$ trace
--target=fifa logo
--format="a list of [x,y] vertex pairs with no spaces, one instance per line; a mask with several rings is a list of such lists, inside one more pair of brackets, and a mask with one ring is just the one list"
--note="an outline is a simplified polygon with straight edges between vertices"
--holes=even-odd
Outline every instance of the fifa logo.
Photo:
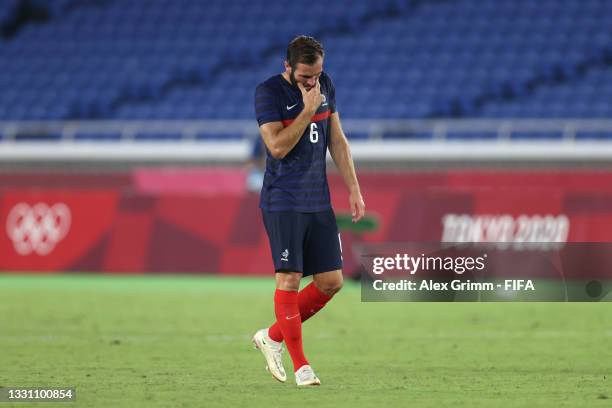
[[14,206],[11,210],[7,218],[6,229],[7,234],[13,243],[15,251],[20,255],[25,256],[34,253],[41,256],[48,255],[55,247],[67,234],[70,228],[71,222],[71,212],[68,206],[63,203],[57,203],[51,206],[41,202],[31,206],[27,203],[21,202]]
[[289,252],[288,249],[286,249],[282,252],[281,257],[281,261],[289,262],[288,261]]

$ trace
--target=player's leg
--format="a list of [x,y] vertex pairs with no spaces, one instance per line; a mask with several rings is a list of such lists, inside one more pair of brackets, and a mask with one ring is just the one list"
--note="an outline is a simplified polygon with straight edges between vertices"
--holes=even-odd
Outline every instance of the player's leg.
[[[333,297],[336,293],[340,291],[343,285],[343,277],[341,269],[337,269],[332,271],[314,274],[313,277],[313,281],[311,285],[314,285],[320,294],[322,295],[320,300],[327,298],[326,302]],[[321,307],[325,306],[323,304]]]
[[304,355],[302,342],[301,319],[298,303],[298,294],[299,284],[303,273],[291,272],[277,272],[276,276],[275,309],[276,318],[288,350],[292,359],[295,373],[296,383],[299,386],[307,386],[320,385],[320,381],[314,373]]
[[[342,288],[342,275],[341,271],[342,265],[341,246],[335,218],[332,210],[323,212],[308,214],[309,219],[304,248],[304,276],[313,275],[313,282],[304,289],[305,295],[308,294],[309,301],[304,300],[307,315],[311,316],[323,308],[332,297],[336,293]],[[296,381],[298,385],[319,385],[320,381],[310,366],[305,366],[296,373]]]
[[276,288],[274,300],[275,308],[275,315],[286,346],[291,357],[295,372],[303,366],[309,364],[304,354],[302,340],[302,322],[298,302],[298,291],[302,272],[276,272]]
[[313,282],[303,290],[308,290],[309,302],[306,308],[311,315],[322,309],[343,286],[342,265],[342,254],[340,237],[333,210],[323,212],[313,213],[307,237],[308,237],[304,252],[304,276],[313,275]]
[[[269,239],[276,273],[276,289],[274,299],[274,308],[276,317],[279,322],[278,329],[285,341],[296,370],[308,363],[304,355],[301,337],[301,318],[297,298],[303,266],[303,248],[304,234],[303,221],[298,213],[288,212],[270,212],[262,211],[264,222]],[[278,381],[285,381],[286,377],[281,359],[282,345],[269,337],[267,329],[262,329],[255,334],[253,341],[263,353],[267,363],[267,368]]]
[[[308,274],[314,273],[313,281],[298,293],[298,305],[302,321],[306,321],[324,307],[341,288],[343,283],[342,272],[340,268],[342,264],[340,239],[338,233],[335,217],[331,210],[323,213],[310,215],[310,226],[307,236],[307,242],[304,255],[304,267],[308,269]],[[283,337],[278,323],[274,323],[268,330],[269,337],[276,342],[283,342]]]
[[[326,305],[333,296],[336,293],[342,288],[342,270],[336,270],[327,272],[314,275],[313,281],[301,290],[298,294],[298,306],[300,313],[302,322],[304,322],[314,315]],[[271,339],[277,342],[282,342],[283,338],[279,324],[276,322],[268,328],[268,334]]]

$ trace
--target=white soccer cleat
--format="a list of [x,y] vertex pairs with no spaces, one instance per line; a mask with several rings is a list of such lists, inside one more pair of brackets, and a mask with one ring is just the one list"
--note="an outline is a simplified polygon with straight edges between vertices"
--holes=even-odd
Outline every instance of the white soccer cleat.
[[299,368],[295,373],[295,377],[297,386],[319,386],[321,383],[310,365],[305,365]]
[[276,342],[270,339],[267,332],[267,329],[258,330],[253,337],[252,341],[255,347],[261,351],[267,363],[266,369],[274,378],[280,382],[286,382],[287,376],[283,366],[282,355],[283,348],[281,343]]

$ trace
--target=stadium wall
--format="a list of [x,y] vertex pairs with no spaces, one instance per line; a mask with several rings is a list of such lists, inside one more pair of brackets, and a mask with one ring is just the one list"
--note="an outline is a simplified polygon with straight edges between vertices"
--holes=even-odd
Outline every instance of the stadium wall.
[[[0,235],[0,271],[40,272],[179,273],[264,274],[272,270],[268,244],[258,208],[258,195],[245,190],[246,173],[238,169],[209,168],[139,169],[120,174],[28,173],[0,175],[0,209],[4,230]],[[569,242],[612,242],[612,171],[541,170],[485,170],[449,170],[421,173],[392,171],[360,172],[360,178],[369,214],[377,227],[364,232],[353,228],[342,233],[346,273],[354,273],[360,265],[356,256],[366,245],[387,242],[493,242],[517,245],[526,242],[550,244]],[[334,205],[339,218],[348,213],[348,195],[338,174],[331,174],[329,179]]]

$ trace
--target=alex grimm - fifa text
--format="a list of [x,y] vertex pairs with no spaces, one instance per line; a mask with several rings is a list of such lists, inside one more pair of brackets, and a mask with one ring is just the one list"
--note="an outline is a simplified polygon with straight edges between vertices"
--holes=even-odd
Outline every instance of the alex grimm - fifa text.
[[372,302],[383,301],[513,301],[612,301],[612,266],[607,261],[612,250],[612,243],[564,243],[556,246],[530,245],[522,244],[518,246],[475,243],[406,243],[402,244],[372,245],[362,255],[362,271],[361,275],[362,301]]

